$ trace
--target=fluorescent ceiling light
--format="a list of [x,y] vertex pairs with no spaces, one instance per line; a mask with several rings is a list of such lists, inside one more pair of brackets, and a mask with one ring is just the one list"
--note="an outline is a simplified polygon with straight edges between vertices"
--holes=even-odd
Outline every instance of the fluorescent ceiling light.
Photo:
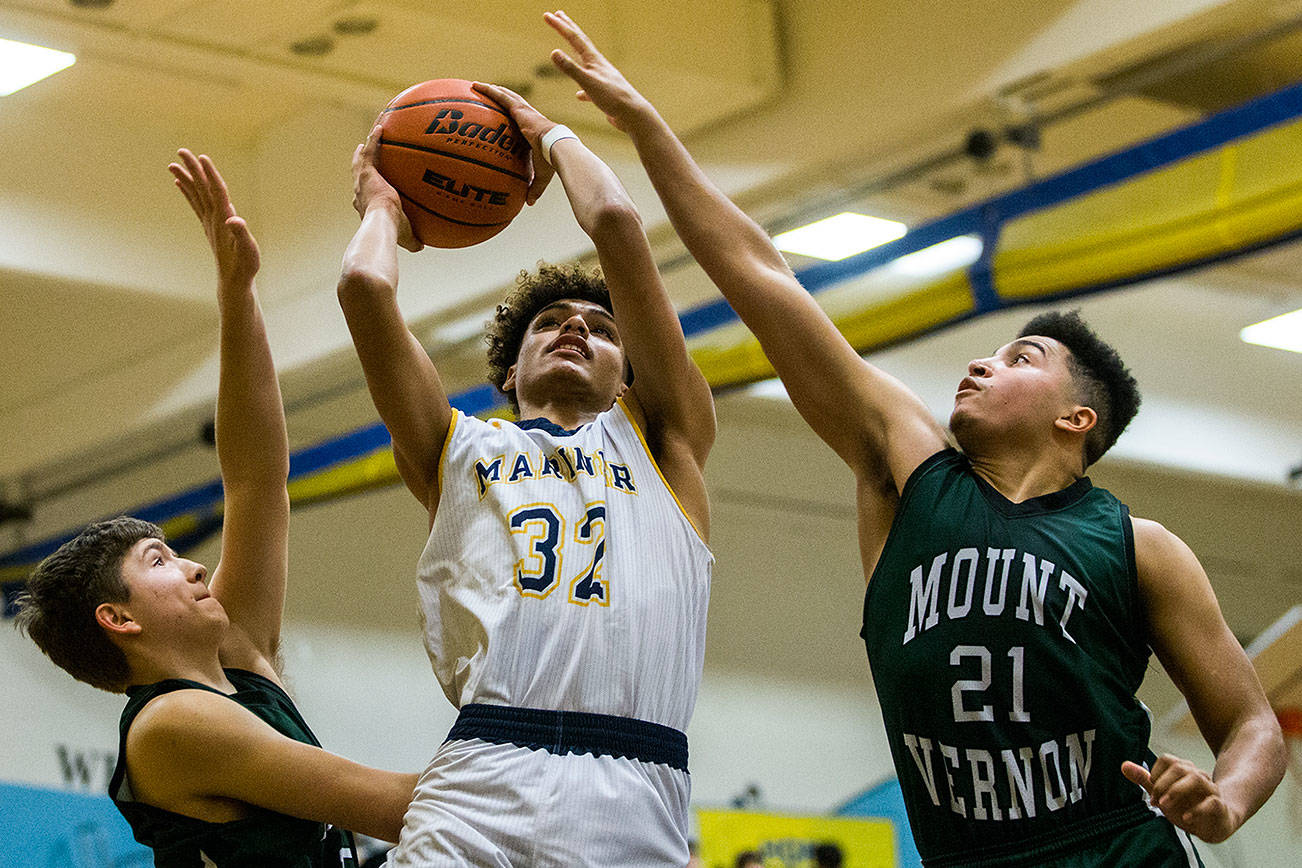
[[494,318],[495,310],[482,310],[438,325],[430,331],[429,336],[434,343],[443,346],[450,346],[458,344],[475,337],[480,337],[484,335],[487,323]]
[[6,39],[0,39],[0,96],[8,95],[62,70],[72,65],[76,58],[70,53]]
[[904,236],[908,228],[902,223],[850,212],[844,212],[775,236],[773,241],[780,250],[830,261],[838,261]]
[[1240,337],[1244,342],[1295,352],[1302,353],[1302,309],[1290,312],[1244,328],[1240,332]]
[[983,250],[983,242],[978,235],[965,235],[946,240],[902,257],[892,262],[889,267],[899,273],[915,277],[927,277],[941,274],[971,265],[979,259]]

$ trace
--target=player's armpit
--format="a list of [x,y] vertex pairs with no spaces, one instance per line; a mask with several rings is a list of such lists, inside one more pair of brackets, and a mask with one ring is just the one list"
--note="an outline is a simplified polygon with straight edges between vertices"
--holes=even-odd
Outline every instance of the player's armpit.
[[653,459],[696,530],[707,543],[709,539],[710,517],[709,498],[704,475],[704,461],[713,442],[714,421],[712,400],[701,411],[708,414],[709,432],[694,438],[681,430],[656,430],[655,420],[649,417],[635,385],[626,390],[620,399],[645,441]]
[[139,800],[175,812],[220,823],[238,817],[241,805],[252,805],[308,820],[327,823],[390,841],[396,841],[417,776],[373,769],[284,736],[243,707],[225,697],[202,690],[180,690],[161,696],[147,705],[137,717],[128,735],[127,758],[131,785]]
[[1170,676],[1180,689],[1203,736],[1217,757],[1212,776],[1237,828],[1261,806],[1282,779],[1285,766],[1284,744],[1279,726],[1250,661],[1227,626],[1205,572],[1188,546],[1158,523],[1134,517],[1133,522],[1137,576],[1147,618],[1150,644]]

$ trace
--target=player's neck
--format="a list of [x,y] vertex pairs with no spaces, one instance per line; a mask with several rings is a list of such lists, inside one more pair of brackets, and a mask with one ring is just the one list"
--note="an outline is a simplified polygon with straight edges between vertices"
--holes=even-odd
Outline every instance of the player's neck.
[[132,684],[150,684],[169,679],[182,679],[197,682],[225,692],[231,692],[235,689],[226,676],[216,646],[180,649],[174,648],[138,650],[130,656]]
[[520,420],[544,419],[566,430],[575,430],[595,420],[598,415],[610,406],[600,407],[589,401],[576,401],[568,398],[555,399],[537,403],[524,401],[520,402],[519,416]]
[[1023,448],[1011,449],[977,449],[966,453],[974,471],[1011,502],[1018,503],[1037,497],[1063,490],[1073,484],[1082,475],[1079,462],[1057,448],[1048,448],[1038,451],[1029,452]]

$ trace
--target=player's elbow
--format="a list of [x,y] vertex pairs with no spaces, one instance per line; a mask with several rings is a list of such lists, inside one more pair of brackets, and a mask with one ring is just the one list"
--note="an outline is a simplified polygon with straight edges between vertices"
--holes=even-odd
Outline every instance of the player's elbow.
[[1285,740],[1277,718],[1272,712],[1267,720],[1263,721],[1263,726],[1267,730],[1265,739],[1266,745],[1264,752],[1265,760],[1264,765],[1268,783],[1267,793],[1273,792],[1276,787],[1281,783],[1288,767],[1289,748]]
[[290,464],[287,445],[284,450],[273,455],[240,457],[222,462],[221,474],[225,500],[238,499],[273,509],[282,500],[285,508],[288,512],[288,501],[287,484],[290,471]]
[[394,297],[396,293],[396,286],[382,274],[360,265],[350,265],[346,263],[337,285],[337,296],[341,307],[346,315],[360,306],[368,306],[378,301]]
[[1288,766],[1288,749],[1278,719],[1269,705],[1252,712],[1241,724],[1233,728],[1231,735],[1220,744],[1215,751],[1219,763],[1221,757],[1232,745],[1236,746],[1231,752],[1248,758],[1252,769],[1245,795],[1244,816],[1245,821],[1270,796],[1282,781]]
[[641,217],[634,204],[627,195],[621,191],[604,197],[591,211],[583,228],[596,243],[615,240],[644,232]]
[[418,778],[416,774],[385,772],[385,785],[383,793],[377,800],[374,822],[368,833],[387,842],[397,842],[404,824],[404,816],[413,797]]

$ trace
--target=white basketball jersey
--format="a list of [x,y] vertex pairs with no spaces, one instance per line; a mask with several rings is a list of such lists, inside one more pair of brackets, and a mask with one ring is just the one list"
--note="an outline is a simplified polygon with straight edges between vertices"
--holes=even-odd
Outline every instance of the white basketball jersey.
[[620,715],[685,730],[693,709],[702,669],[712,556],[661,475],[628,411],[621,402],[575,432],[565,432],[550,423],[524,428],[500,419],[485,421],[455,411],[440,465],[441,495],[435,521],[417,569],[425,644],[438,679],[452,704],[479,703]]

